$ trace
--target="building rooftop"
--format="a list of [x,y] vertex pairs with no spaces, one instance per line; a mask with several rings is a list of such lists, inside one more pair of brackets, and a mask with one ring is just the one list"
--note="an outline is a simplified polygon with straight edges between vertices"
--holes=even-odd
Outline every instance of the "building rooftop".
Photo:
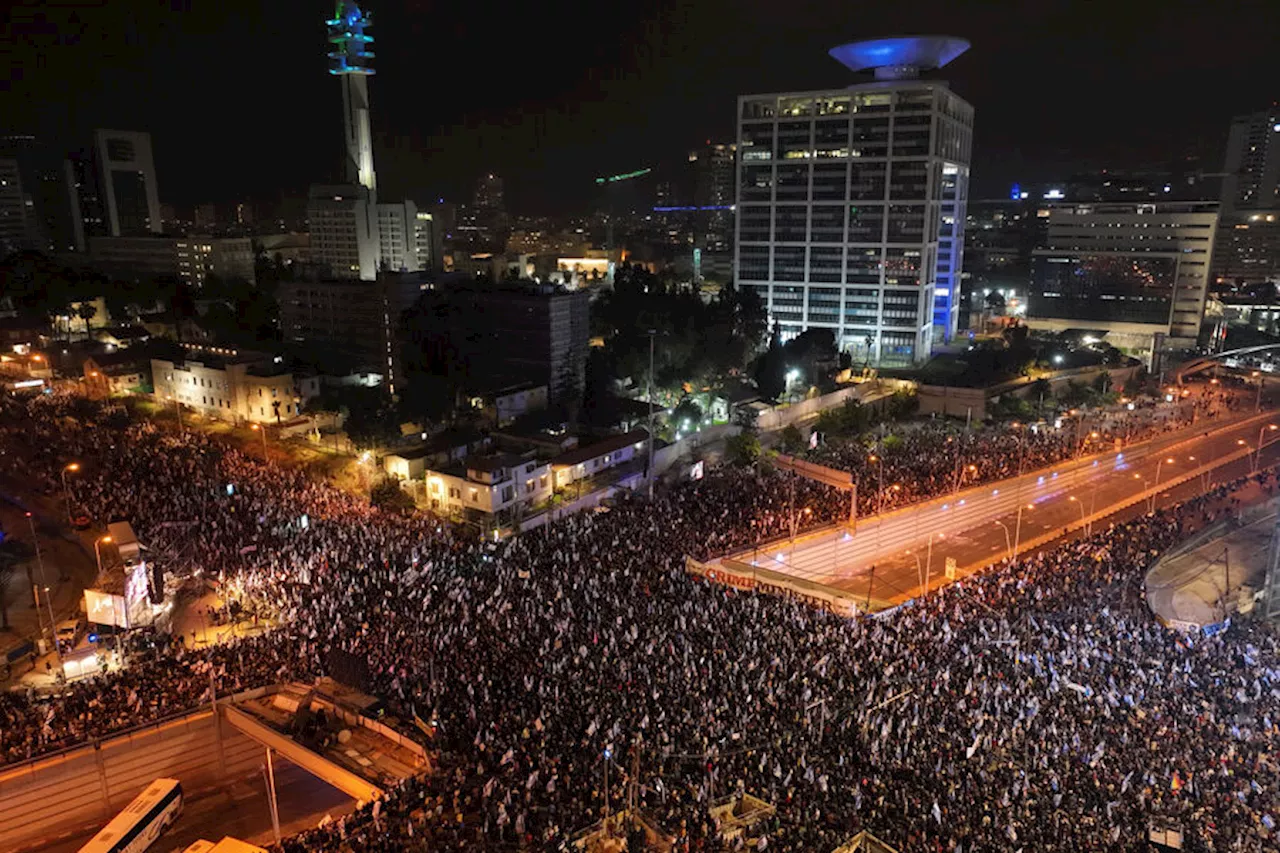
[[501,453],[493,455],[471,458],[466,461],[466,469],[489,473],[503,469],[515,467],[527,461],[524,456],[513,453]]
[[637,429],[620,435],[610,437],[586,446],[582,446],[566,452],[554,458],[551,463],[554,467],[570,467],[600,456],[618,451],[628,446],[648,440],[648,432],[643,429]]
[[942,35],[921,35],[863,40],[840,45],[829,50],[829,55],[853,71],[858,72],[874,68],[877,79],[908,79],[918,76],[920,71],[941,68],[969,49],[970,44],[966,39]]

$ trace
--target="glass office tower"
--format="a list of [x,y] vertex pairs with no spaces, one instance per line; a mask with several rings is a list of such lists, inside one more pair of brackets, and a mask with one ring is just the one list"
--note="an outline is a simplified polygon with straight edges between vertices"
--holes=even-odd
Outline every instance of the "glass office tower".
[[843,89],[740,97],[738,116],[738,196],[735,265],[739,286],[756,290],[786,339],[812,327],[832,329],[838,345],[859,361],[899,366],[926,360],[935,342],[948,341],[955,334],[974,109],[940,81],[918,79],[920,70],[943,66],[969,46],[962,40],[938,37],[860,42],[834,49],[831,54],[854,71],[873,69],[877,80]]

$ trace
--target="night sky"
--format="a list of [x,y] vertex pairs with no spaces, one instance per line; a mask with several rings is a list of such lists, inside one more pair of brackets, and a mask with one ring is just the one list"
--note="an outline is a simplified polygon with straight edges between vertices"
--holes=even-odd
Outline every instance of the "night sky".
[[[936,31],[966,37],[973,48],[939,74],[976,107],[974,196],[1002,196],[1011,182],[1054,178],[1079,167],[1155,164],[1198,153],[1216,170],[1229,118],[1280,98],[1274,4],[1218,2],[851,3],[813,0],[549,3],[370,0],[378,75],[371,80],[380,196],[467,200],[478,172],[493,169],[506,178],[509,206],[521,213],[582,211],[593,200],[592,176],[677,160],[702,139],[732,140],[737,94],[847,86],[855,77],[825,54],[830,46],[856,38]],[[182,206],[297,193],[338,169],[340,99],[336,81],[325,72],[323,20],[333,8],[326,0],[93,0],[78,7],[25,5],[9,14],[0,57],[0,122],[65,147],[85,139],[94,126],[152,132],[162,201]]]

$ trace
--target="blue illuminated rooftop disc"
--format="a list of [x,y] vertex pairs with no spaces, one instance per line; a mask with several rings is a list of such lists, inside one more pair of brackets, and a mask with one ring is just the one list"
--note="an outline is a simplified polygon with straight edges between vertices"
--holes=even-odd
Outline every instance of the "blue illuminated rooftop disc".
[[943,67],[970,48],[970,42],[963,38],[941,35],[921,35],[875,39],[852,42],[831,49],[828,54],[854,72],[873,69],[878,80],[909,79],[918,77],[920,72]]
[[336,0],[336,8],[333,18],[326,20],[329,41],[336,49],[327,55],[330,60],[329,73],[337,75],[353,74],[370,75],[376,73],[369,63],[375,55],[366,48],[374,39],[364,31],[372,26],[371,16],[365,12],[352,0]]

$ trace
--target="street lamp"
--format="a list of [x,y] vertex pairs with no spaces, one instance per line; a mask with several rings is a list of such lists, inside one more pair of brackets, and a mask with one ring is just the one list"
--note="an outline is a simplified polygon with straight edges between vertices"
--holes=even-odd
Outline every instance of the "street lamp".
[[872,453],[868,458],[869,462],[877,465],[878,471],[878,486],[876,506],[876,514],[880,516],[882,509],[883,487],[883,462],[882,458]]
[[1076,496],[1069,496],[1069,501],[1077,504],[1080,511],[1081,522],[1082,528],[1085,532],[1086,537],[1089,535],[1083,502],[1079,500]]
[[[1139,474],[1135,473],[1132,477],[1136,480],[1140,480],[1143,484],[1143,490],[1146,491],[1150,490],[1151,482]],[[1155,494],[1148,495],[1149,512],[1154,512],[1155,506]]]
[[1172,457],[1159,459],[1157,466],[1154,484],[1157,489],[1160,483],[1161,469],[1164,463],[1174,464],[1177,461]]
[[71,506],[71,498],[66,475],[68,471],[75,473],[81,469],[79,463],[73,462],[64,466],[61,470],[60,474],[64,492],[64,500],[66,504],[68,519],[69,523],[72,523]]
[[100,549],[100,545],[104,543],[109,544],[114,540],[109,534],[96,539],[94,544],[99,578],[101,578],[103,571]]
[[1267,431],[1275,431],[1280,430],[1280,426],[1273,424],[1268,424],[1260,427],[1254,459],[1253,470],[1255,473],[1260,466],[1260,461],[1261,451],[1264,445],[1264,436]]
[[945,534],[939,533],[931,533],[928,541],[928,545],[924,576],[924,588],[923,595],[927,598],[929,591],[929,584],[931,572],[932,547],[935,534],[939,540],[945,539]]
[[974,474],[978,471],[976,465],[971,464],[966,466],[958,466],[957,471],[956,483],[953,494],[958,493],[961,487],[965,474]]
[[1006,550],[1011,556],[1013,548],[1012,541],[1010,537],[1010,532],[1006,524],[998,519],[994,522],[1003,529],[1006,541]]
[[259,424],[253,422],[250,426],[250,430],[261,432],[263,449],[264,461],[268,461],[267,441],[266,430]]

